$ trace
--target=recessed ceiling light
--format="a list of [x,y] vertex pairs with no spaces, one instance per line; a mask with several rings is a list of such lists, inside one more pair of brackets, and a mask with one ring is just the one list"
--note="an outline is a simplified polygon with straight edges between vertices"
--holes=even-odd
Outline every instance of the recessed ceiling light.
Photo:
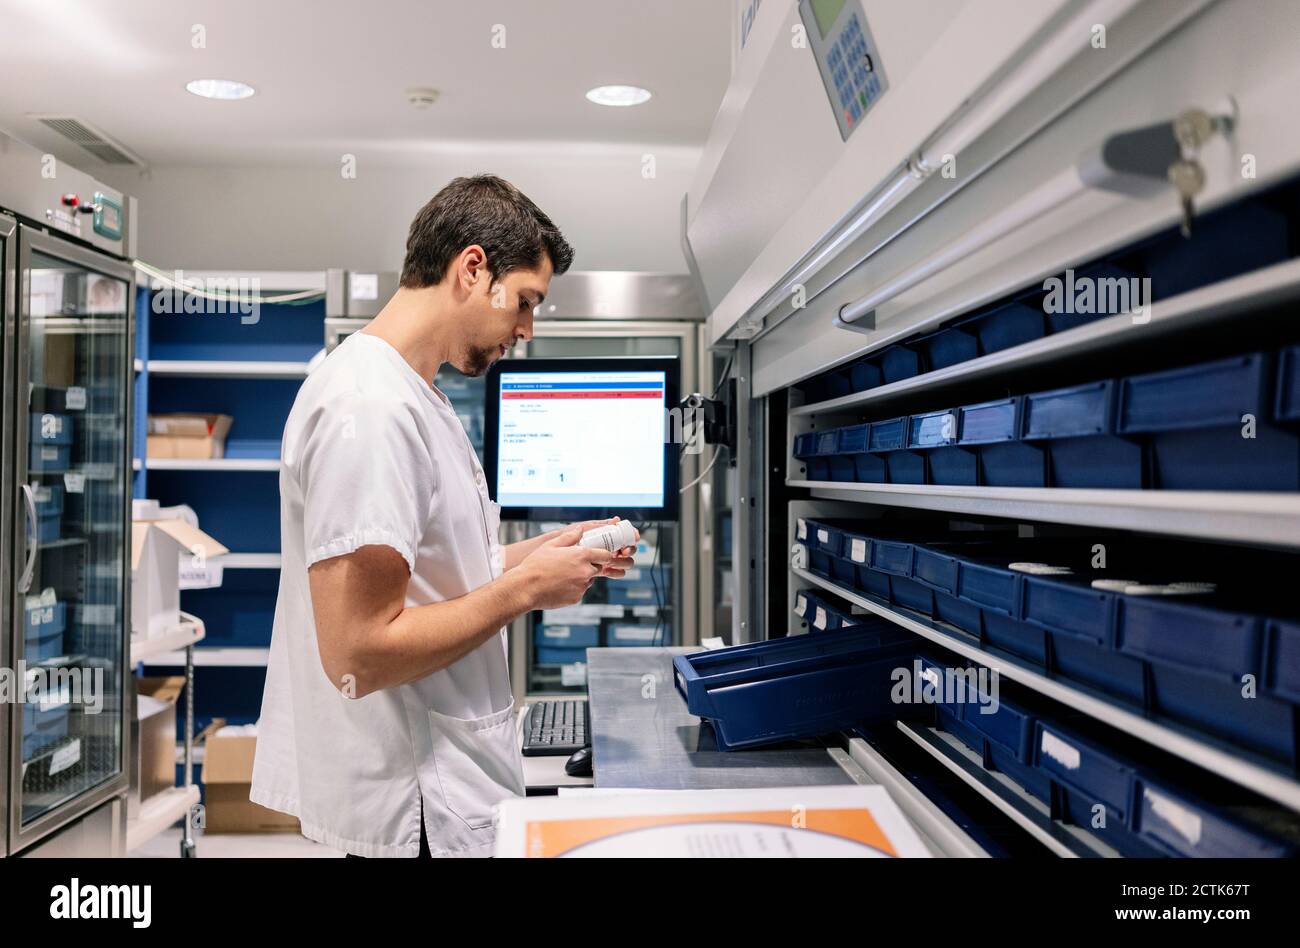
[[653,96],[649,90],[640,87],[625,85],[608,85],[594,88],[586,93],[586,98],[592,102],[601,105],[615,107],[625,107],[643,104]]
[[227,100],[235,100],[247,98],[255,94],[255,90],[251,86],[238,81],[223,79],[196,79],[187,83],[186,89],[191,93],[204,98]]

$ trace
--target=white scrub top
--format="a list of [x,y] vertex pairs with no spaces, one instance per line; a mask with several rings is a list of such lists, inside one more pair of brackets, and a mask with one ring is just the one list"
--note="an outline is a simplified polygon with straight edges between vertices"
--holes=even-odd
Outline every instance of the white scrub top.
[[463,596],[503,572],[503,554],[498,540],[499,508],[490,501],[482,469],[452,405],[381,338],[360,331],[349,336],[303,383],[284,430],[280,476],[282,549],[281,574],[250,795],[252,802],[298,816],[307,838],[365,857],[415,856],[419,848],[421,803],[430,851],[435,855],[491,855],[494,804],[525,791],[515,726],[504,629],[450,667],[414,682],[356,698],[345,697],[326,676],[321,665],[308,583],[308,566],[371,544],[388,545],[403,556],[411,572],[405,605],[417,606]]

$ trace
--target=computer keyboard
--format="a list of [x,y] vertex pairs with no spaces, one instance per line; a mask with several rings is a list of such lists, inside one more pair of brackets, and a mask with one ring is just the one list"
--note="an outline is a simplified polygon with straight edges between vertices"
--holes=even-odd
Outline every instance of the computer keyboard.
[[558,699],[537,702],[529,707],[529,718],[524,731],[523,756],[550,756],[569,755],[590,743],[588,701],[575,699]]

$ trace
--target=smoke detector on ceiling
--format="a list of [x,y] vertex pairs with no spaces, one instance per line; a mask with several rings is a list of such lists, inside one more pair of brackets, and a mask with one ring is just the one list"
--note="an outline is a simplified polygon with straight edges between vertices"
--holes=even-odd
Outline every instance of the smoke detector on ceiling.
[[405,95],[410,106],[418,110],[424,110],[432,106],[439,98],[439,90],[428,87],[414,87],[406,90]]

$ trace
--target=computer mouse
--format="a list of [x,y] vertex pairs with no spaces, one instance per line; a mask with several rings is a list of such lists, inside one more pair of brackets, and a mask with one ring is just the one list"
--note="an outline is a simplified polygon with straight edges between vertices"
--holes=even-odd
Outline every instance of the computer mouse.
[[589,745],[573,753],[566,762],[565,767],[566,774],[573,777],[590,777],[593,773],[593,766],[592,749]]

